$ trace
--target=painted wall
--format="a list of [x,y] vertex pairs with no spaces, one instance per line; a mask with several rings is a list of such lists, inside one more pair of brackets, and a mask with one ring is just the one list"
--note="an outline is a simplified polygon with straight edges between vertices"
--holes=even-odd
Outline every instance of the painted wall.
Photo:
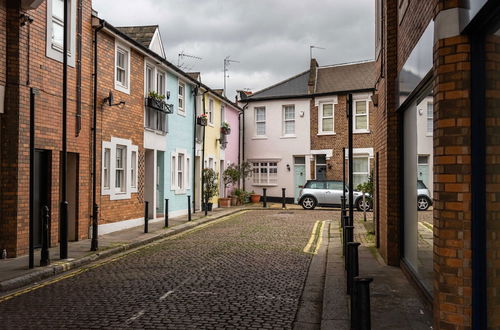
[[[220,159],[224,160],[225,155],[223,151],[221,152],[220,144],[218,140],[220,137],[221,115],[221,102],[215,97],[209,93],[207,93],[204,100],[206,113],[208,114],[209,110],[209,106],[210,100],[213,100],[214,118],[212,123],[209,122],[205,129],[205,163],[203,167],[208,167],[210,163],[209,159],[212,158],[213,160],[213,164],[212,168],[218,173],[220,178]],[[218,195],[210,200],[214,205],[212,206],[216,207],[218,202]]]
[[[164,165],[164,196],[169,199],[169,216],[175,216],[187,214],[188,205],[187,196],[192,195],[193,171],[193,163],[194,159],[193,154],[194,122],[194,104],[193,87],[184,81],[185,86],[184,101],[184,112],[179,111],[179,104],[178,100],[179,92],[179,78],[171,73],[167,73],[167,88],[170,92],[170,98],[167,102],[174,105],[174,113],[168,115],[168,132],[166,136],[167,145],[165,154]],[[184,177],[184,183],[185,189],[181,190],[176,190],[172,183],[172,155],[181,152],[185,154],[184,170],[187,174]]]
[[[226,148],[224,151],[225,161],[226,167],[232,164],[238,164],[239,148],[239,138],[240,134],[239,129],[239,111],[234,107],[225,104],[225,121],[228,122],[231,128],[231,133],[227,137],[227,141],[228,143]],[[228,195],[235,188],[229,185],[226,190]]]
[[[310,179],[310,163],[311,159],[310,152],[310,99],[289,99],[287,100],[278,100],[255,102],[249,103],[248,107],[245,111],[244,119],[245,131],[244,141],[245,145],[245,160],[252,162],[257,160],[264,161],[274,161],[278,163],[278,179],[276,185],[266,185],[253,184],[253,178],[251,177],[246,180],[246,190],[252,192],[262,194],[262,188],[267,188],[267,195],[273,197],[280,197],[282,193],[282,188],[286,188],[286,197],[292,198],[294,195],[294,156],[305,156],[306,160],[306,180]],[[284,137],[282,125],[283,105],[295,105],[295,136],[291,137]],[[266,133],[265,137],[256,137],[255,116],[254,109],[261,106],[266,106]],[[288,164],[291,167],[289,172],[287,168]]]

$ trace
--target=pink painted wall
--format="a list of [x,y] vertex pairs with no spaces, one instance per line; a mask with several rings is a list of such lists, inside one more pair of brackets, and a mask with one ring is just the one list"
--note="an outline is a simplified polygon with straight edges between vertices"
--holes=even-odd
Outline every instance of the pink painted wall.
[[[225,156],[226,168],[229,161],[230,165],[231,163],[238,164],[239,137],[239,124],[238,120],[239,112],[237,109],[226,104],[225,107],[225,119],[229,124],[231,128],[231,134],[227,135],[228,142],[227,146],[225,150]],[[228,193],[232,192],[232,187],[228,187]]]

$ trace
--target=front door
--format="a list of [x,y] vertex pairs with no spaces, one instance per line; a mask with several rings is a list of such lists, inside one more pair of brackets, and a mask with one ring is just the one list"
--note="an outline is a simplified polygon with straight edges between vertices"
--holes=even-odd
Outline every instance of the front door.
[[294,172],[294,185],[295,189],[294,193],[295,201],[296,203],[298,200],[300,190],[303,188],[306,182],[306,176],[305,157],[295,157]]
[[428,156],[424,155],[425,156],[419,155],[418,158],[418,180],[421,180],[428,188],[429,186],[429,173]]
[[35,248],[42,246],[42,212],[45,206],[50,207],[50,199],[49,195],[50,189],[50,151],[44,150],[35,150],[34,167],[34,204],[33,202],[34,210],[34,244]]

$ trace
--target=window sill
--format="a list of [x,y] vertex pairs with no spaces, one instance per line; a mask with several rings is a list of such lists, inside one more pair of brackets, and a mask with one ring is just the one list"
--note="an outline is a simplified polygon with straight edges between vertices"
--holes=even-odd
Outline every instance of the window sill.
[[427,132],[426,137],[433,137],[433,133],[428,133]]
[[128,94],[130,94],[130,88],[128,87],[126,87],[122,85],[119,82],[115,81],[115,84],[114,89],[121,92]]
[[358,131],[353,131],[353,134],[368,134],[372,132],[368,130],[360,130]]
[[144,130],[148,132],[154,133],[158,135],[164,136],[168,133],[160,130],[151,129],[153,128],[144,127]]
[[175,191],[175,195],[185,195],[186,193],[186,191],[184,190],[177,190],[179,191]]
[[285,136],[280,136],[280,139],[294,139],[298,137],[295,135],[283,135]]
[[181,116],[186,117],[186,112],[182,110],[179,109],[177,113],[177,114]]
[[214,127],[215,127],[214,123],[208,123],[207,125],[213,128]]
[[252,186],[265,187],[276,187],[279,185],[277,184],[258,184],[252,183]]
[[250,139],[254,140],[266,140],[269,138],[266,136],[255,136]]
[[337,134],[334,132],[320,132],[322,133],[317,133],[317,136],[333,136]]

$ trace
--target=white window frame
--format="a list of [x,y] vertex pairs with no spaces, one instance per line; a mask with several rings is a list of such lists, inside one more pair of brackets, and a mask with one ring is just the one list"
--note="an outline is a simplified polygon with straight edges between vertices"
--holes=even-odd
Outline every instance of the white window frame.
[[[178,82],[178,113],[185,116],[186,109],[185,104],[186,84],[180,80]],[[182,89],[182,94],[181,92]],[[182,102],[182,107],[181,105]]]
[[[296,137],[296,112],[295,105],[293,104],[282,105],[282,136],[285,137]],[[286,119],[286,111],[287,107],[292,107],[293,109],[293,119]],[[286,126],[287,122],[293,122],[293,133],[286,133]]]
[[[130,48],[122,44],[115,40],[115,50],[114,55],[115,59],[114,66],[114,88],[117,90],[130,95],[130,83],[131,85],[130,77],[131,65],[130,67],[131,59],[131,52]],[[117,73],[118,63],[117,58],[118,60],[118,53],[119,51],[124,53],[126,56],[125,63],[126,61],[125,76],[125,80],[126,80],[124,84],[118,80]]]
[[[336,103],[332,101],[325,101],[323,102],[319,102],[318,109],[318,134],[316,135],[335,135],[335,113]],[[326,119],[332,119],[332,129],[331,131],[327,131],[323,130],[323,120]],[[323,107],[326,105],[331,105],[332,107],[332,116],[324,116]]]
[[[53,0],[47,0],[46,31],[46,56],[59,62],[63,62],[63,52],[62,47],[57,45],[53,44],[52,40],[53,28],[53,23],[52,4]],[[75,67],[76,41],[76,0],[70,0],[69,7],[70,22],[69,33],[68,58],[67,56],[68,66]]]
[[130,187],[133,188],[137,189],[137,171],[138,159],[137,161],[138,155],[136,150],[131,150],[131,163],[130,172],[131,178]]
[[[137,193],[138,177],[138,145],[133,145],[131,140],[113,137],[112,136],[111,141],[102,141],[101,168],[102,173],[101,176],[101,195],[109,195],[111,200],[117,200],[130,199],[132,193]],[[126,151],[124,163],[124,182],[125,182],[123,191],[118,191],[115,189],[116,175],[116,150],[117,146],[121,146],[125,147]],[[104,178],[104,162],[106,149],[110,150],[109,179],[109,187],[106,186]],[[133,151],[136,155],[135,164],[135,174],[132,170],[132,156]],[[136,187],[132,187],[132,182],[136,182]],[[135,178],[131,178],[133,174]]]
[[[258,137],[266,137],[267,131],[267,124],[266,122],[267,118],[267,114],[266,107],[264,106],[257,106],[259,107],[254,107],[254,116],[255,132],[255,136]],[[258,120],[257,118],[257,114],[258,110],[263,110],[264,114],[264,119],[262,120]],[[259,134],[257,127],[258,127],[258,124],[262,124],[263,123],[264,125],[264,134]]]
[[[145,97],[149,96],[150,91],[153,91],[161,95],[167,95],[167,72],[160,68],[146,59],[144,69],[144,89]],[[149,110],[145,105],[144,110],[144,125],[145,129],[154,131],[163,135],[168,133],[168,116],[159,112],[155,110]],[[163,86],[159,87],[159,77],[163,75]],[[148,69],[151,70],[151,81],[148,77]],[[161,125],[157,122],[161,119],[163,119]]]
[[[430,102],[427,102],[426,113],[426,136],[433,136],[434,122],[434,105],[432,101],[428,101]],[[428,124],[431,123],[430,125]],[[430,117],[429,115],[430,113]]]
[[106,189],[110,190],[110,176],[111,152],[111,148],[103,148],[103,167],[102,165],[103,171],[103,179],[102,177],[103,183],[103,188]]
[[[171,153],[170,160],[170,187],[172,192],[173,190],[175,194],[186,194],[187,190],[190,190],[189,183],[190,185],[191,180],[190,176],[191,172],[189,168],[191,162],[191,158],[190,154],[188,154],[186,149],[176,149]],[[183,158],[182,164],[182,168],[179,168],[179,159]],[[180,185],[179,178],[182,178],[182,186]]]
[[214,115],[215,117],[214,111],[215,103],[213,99],[211,98],[209,98],[208,103],[208,123],[210,126],[214,126]]
[[[253,170],[252,173],[252,186],[278,186],[278,174],[279,174],[278,170],[279,166],[278,167],[279,161],[277,160],[251,160]],[[276,174],[274,180],[271,181],[272,177],[271,176],[271,169],[276,169]],[[267,169],[267,174],[265,178],[262,177],[261,169]],[[276,165],[270,165],[274,163]]]
[[[354,154],[353,157],[353,163],[355,159],[359,159],[364,158],[367,160],[367,172],[353,172],[353,178],[357,175],[366,175],[369,179],[370,173],[371,175],[370,160],[371,158],[369,154]],[[356,187],[353,188],[356,189]]]
[[[114,188],[116,193],[126,193],[127,177],[127,147],[123,145],[117,145],[116,148],[114,161],[115,165],[115,177]],[[122,158],[121,163],[121,167],[118,167],[117,162],[118,164],[118,155],[121,154]],[[122,180],[118,180],[118,173],[121,172]]]
[[[370,132],[369,128],[370,126],[369,113],[369,102],[371,102],[367,99],[356,99],[354,100],[353,101],[353,133],[368,133]],[[366,129],[357,129],[356,126],[356,122],[358,117],[365,117],[366,115],[366,119],[367,125]],[[357,103],[359,103],[360,102],[365,102],[366,112],[365,114],[358,114],[357,111]]]

